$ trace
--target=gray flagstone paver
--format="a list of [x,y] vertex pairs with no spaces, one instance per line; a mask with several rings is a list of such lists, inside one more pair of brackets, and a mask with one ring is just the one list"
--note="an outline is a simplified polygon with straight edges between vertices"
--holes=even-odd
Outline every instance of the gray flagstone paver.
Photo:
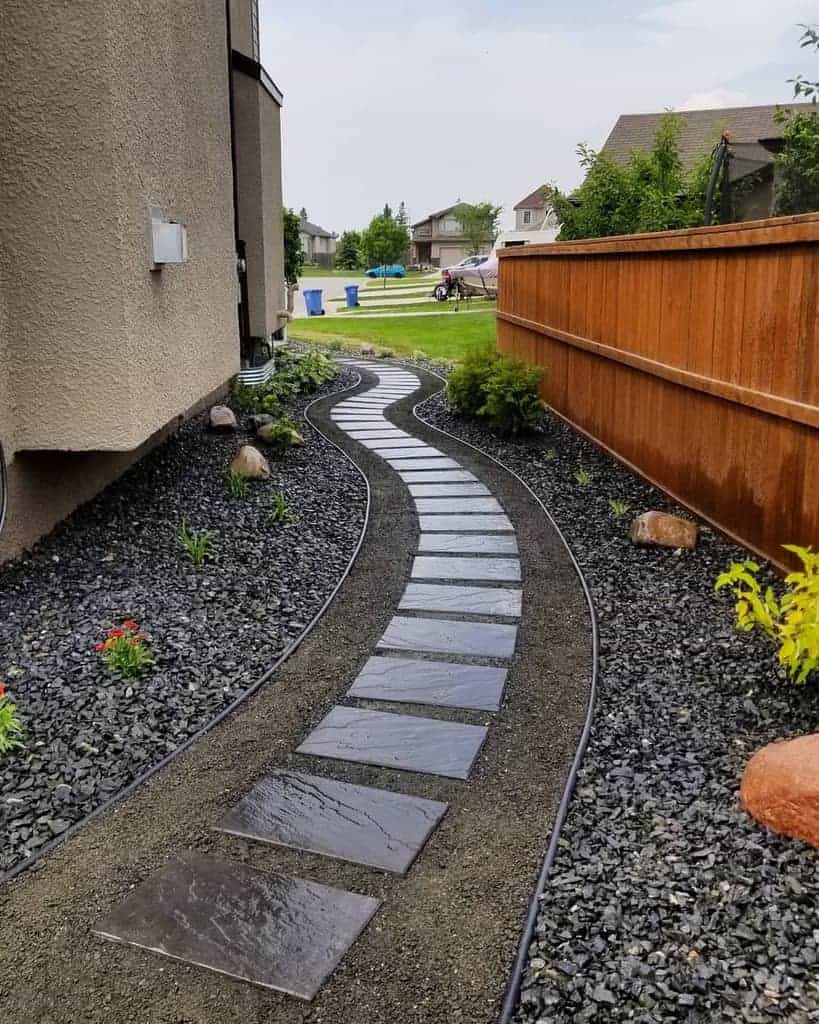
[[506,668],[400,657],[373,656],[365,663],[347,696],[361,699],[378,700],[460,708],[493,712],[499,709],[507,674]]

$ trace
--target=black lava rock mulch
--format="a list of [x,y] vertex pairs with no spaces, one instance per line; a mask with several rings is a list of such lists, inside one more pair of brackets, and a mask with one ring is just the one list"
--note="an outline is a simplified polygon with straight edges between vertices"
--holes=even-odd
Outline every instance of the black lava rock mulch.
[[[191,421],[92,501],[80,509],[30,553],[0,568],[0,677],[19,709],[27,734],[26,748],[0,758],[0,872],[7,870],[85,816],[190,737],[258,679],[318,611],[349,562],[363,526],[367,491],[357,471],[335,448],[305,424],[300,425],[306,444],[277,458],[258,445],[271,461],[272,479],[250,482],[247,498],[229,496],[225,470],[241,444],[253,441],[249,434],[211,434],[204,415]],[[130,681],[107,673],[93,647],[128,617],[141,623],[157,665],[143,677]],[[199,568],[190,563],[180,545],[177,532],[184,519],[190,529],[213,532],[212,556]],[[282,492],[292,517],[283,524],[272,522],[273,497]],[[347,371],[317,394],[328,394],[356,383],[356,373]],[[298,423],[313,396],[293,402],[289,412]]]
[[[481,447],[519,473],[541,498],[565,533],[590,585],[599,621],[601,650],[598,700],[591,740],[543,901],[515,1020],[521,1024],[600,1021],[673,1022],[816,1022],[819,1012],[819,858],[806,844],[769,833],[749,819],[738,805],[738,788],[744,764],[756,749],[776,739],[816,731],[819,696],[815,687],[794,687],[783,680],[768,642],[734,630],[730,600],[712,591],[717,574],[746,553],[706,527],[695,552],[679,555],[667,550],[633,548],[626,535],[632,515],[653,508],[685,515],[666,496],[645,484],[554,417],[545,417],[541,432],[527,440],[501,441],[481,425],[455,417],[438,396],[420,410],[424,419]],[[631,512],[618,521],[609,507],[610,498],[627,502]],[[579,467],[593,475],[585,487],[574,480]]]

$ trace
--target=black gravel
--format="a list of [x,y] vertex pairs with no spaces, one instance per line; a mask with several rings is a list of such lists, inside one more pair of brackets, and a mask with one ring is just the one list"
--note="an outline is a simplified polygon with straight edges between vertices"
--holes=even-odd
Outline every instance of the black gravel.
[[[719,571],[748,554],[705,526],[695,553],[633,548],[626,535],[632,514],[651,509],[687,514],[554,417],[545,416],[540,433],[526,440],[505,442],[477,423],[454,417],[439,396],[420,411],[425,420],[485,449],[520,474],[546,504],[566,536],[587,578],[598,614],[601,647],[599,693],[591,740],[544,898],[515,1020],[520,1024],[599,1021],[694,1022],[786,1020],[798,1024],[819,1019],[819,859],[808,845],[769,833],[749,819],[738,805],[738,787],[745,762],[756,749],[775,739],[817,731],[817,688],[795,688],[783,680],[767,641],[734,631],[730,601],[712,590]],[[609,499],[626,500],[632,512],[618,522],[610,512]],[[581,487],[573,477],[579,466],[592,473],[592,483]]]
[[[213,435],[202,416],[192,420],[23,557],[0,567],[0,674],[20,712],[27,734],[26,748],[0,759],[0,871],[9,869],[112,796],[195,733],[259,678],[317,612],[349,563],[363,525],[367,492],[360,476],[338,450],[303,423],[304,445],[277,459],[259,445],[271,461],[272,479],[251,483],[247,498],[232,498],[227,492],[225,472],[237,447],[252,440],[248,433]],[[158,664],[149,674],[131,681],[106,673],[93,646],[126,617],[140,622]],[[197,568],[183,554],[176,534],[184,517],[191,529],[213,531],[213,557]],[[270,522],[273,494],[283,492],[293,518],[283,525]],[[358,375],[348,370],[316,394],[329,394],[354,384]],[[288,411],[298,423],[313,396],[293,402]]]

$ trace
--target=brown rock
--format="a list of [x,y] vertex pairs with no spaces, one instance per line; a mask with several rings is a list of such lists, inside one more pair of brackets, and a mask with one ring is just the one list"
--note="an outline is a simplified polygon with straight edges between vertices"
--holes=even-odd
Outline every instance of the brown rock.
[[252,479],[268,479],[271,474],[269,463],[257,449],[249,444],[241,447],[230,466],[231,471],[245,478]]
[[211,429],[222,432],[231,432],[236,430],[238,425],[235,415],[231,409],[224,405],[215,405],[210,410],[210,425]]
[[773,743],[762,748],[750,759],[744,771],[740,792],[741,805],[753,818],[774,831],[802,840],[819,848],[819,733],[810,735]]
[[649,511],[637,517],[632,523],[630,531],[630,539],[636,544],[692,549],[696,546],[698,529],[696,524],[688,520],[657,511]]

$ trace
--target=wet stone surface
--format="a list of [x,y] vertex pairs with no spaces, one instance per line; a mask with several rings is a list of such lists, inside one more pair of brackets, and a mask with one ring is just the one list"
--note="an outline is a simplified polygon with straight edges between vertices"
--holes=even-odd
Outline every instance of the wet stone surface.
[[419,652],[494,658],[510,658],[514,652],[517,630],[515,626],[496,623],[470,623],[427,618],[412,618],[397,616],[392,619],[379,644],[379,648]]
[[399,610],[413,610],[433,612],[445,612],[453,614],[471,614],[520,618],[522,591],[504,588],[459,586],[413,583],[409,583],[399,604]]
[[488,732],[485,727],[361,709],[336,706],[297,749],[297,753],[328,758],[333,758],[428,774],[436,774],[458,779],[466,779]]
[[305,881],[256,871],[238,862],[215,860],[189,852],[170,863],[163,871],[141,884],[95,931],[99,936],[138,947],[261,986],[275,989],[310,1001],[381,904],[378,900]]
[[391,657],[375,656],[368,660],[347,696],[363,699],[380,700],[489,711],[493,712],[499,709],[508,670],[497,667],[460,664],[449,662]]
[[246,838],[295,848],[402,874],[406,872],[446,810],[447,804],[290,771],[279,771],[261,780],[217,825],[218,829]]

